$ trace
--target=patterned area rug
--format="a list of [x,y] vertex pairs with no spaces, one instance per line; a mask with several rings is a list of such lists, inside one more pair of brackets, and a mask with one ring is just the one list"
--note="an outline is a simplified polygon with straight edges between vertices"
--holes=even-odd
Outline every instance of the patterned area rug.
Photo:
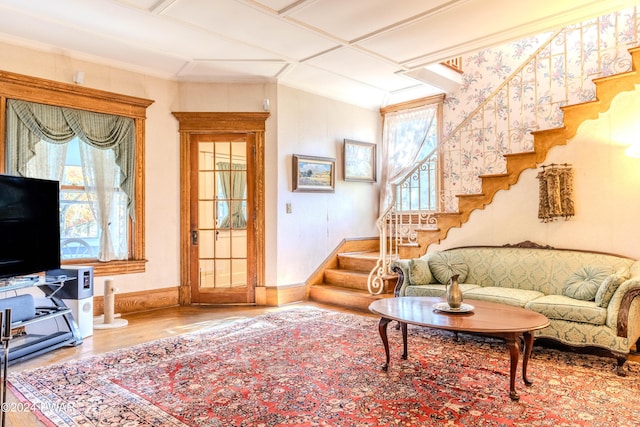
[[508,352],[502,341],[462,334],[457,342],[452,333],[409,326],[409,360],[401,360],[401,334],[392,325],[389,329],[392,358],[388,373],[380,369],[384,356],[375,318],[308,308],[295,308],[232,323],[206,331],[162,340],[73,362],[10,375],[10,385],[22,401],[40,409],[39,417],[45,424],[55,426],[359,426],[637,426],[640,421],[640,364],[630,363],[627,378],[615,375],[613,359],[585,356],[536,347],[529,366],[529,378],[535,383],[530,388],[523,385],[520,373],[516,385],[521,397],[518,402],[510,401],[508,393],[509,371]]

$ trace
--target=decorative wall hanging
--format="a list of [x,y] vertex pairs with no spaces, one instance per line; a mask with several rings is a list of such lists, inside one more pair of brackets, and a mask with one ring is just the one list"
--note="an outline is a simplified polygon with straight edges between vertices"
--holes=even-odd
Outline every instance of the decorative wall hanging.
[[539,208],[538,217],[544,222],[554,221],[562,216],[567,220],[575,214],[573,196],[573,171],[570,164],[552,164],[548,165],[543,165],[541,170],[536,177],[539,179]]
[[293,192],[335,192],[335,158],[329,158],[299,155],[293,153],[292,158]]

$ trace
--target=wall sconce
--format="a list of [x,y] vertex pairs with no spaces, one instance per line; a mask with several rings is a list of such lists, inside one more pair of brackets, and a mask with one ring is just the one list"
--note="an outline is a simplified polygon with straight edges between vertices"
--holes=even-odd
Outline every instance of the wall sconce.
[[636,142],[631,145],[625,150],[625,154],[630,157],[636,158],[640,158],[640,142]]

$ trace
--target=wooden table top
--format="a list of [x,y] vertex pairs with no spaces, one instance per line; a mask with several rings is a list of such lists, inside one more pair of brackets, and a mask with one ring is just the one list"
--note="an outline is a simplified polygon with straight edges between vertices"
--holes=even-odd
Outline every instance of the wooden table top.
[[369,307],[370,311],[384,318],[417,325],[445,330],[496,334],[525,332],[541,329],[549,325],[549,321],[546,316],[527,309],[509,305],[469,299],[465,299],[462,303],[474,306],[473,311],[465,313],[451,313],[443,312],[433,309],[433,304],[447,302],[444,298],[434,297],[399,297],[379,299],[373,302]]

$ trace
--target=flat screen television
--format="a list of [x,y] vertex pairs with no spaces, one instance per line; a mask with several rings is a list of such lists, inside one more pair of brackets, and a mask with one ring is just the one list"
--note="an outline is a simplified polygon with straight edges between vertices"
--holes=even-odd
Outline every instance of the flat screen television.
[[0,174],[0,278],[37,274],[47,270],[60,268],[60,223],[59,200],[59,185],[58,181],[27,178]]

